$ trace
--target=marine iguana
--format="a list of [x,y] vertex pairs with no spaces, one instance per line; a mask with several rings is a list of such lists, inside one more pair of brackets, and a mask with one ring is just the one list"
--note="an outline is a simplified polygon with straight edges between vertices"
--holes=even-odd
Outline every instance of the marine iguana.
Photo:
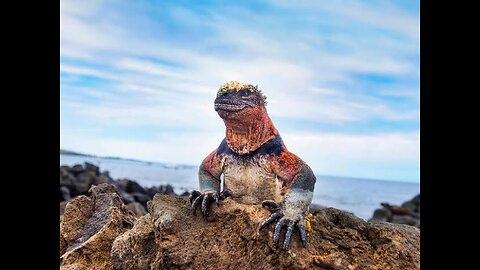
[[[204,216],[208,216],[208,207],[215,201],[218,207],[221,200],[229,196],[240,199],[245,203],[261,203],[273,213],[259,225],[259,230],[278,219],[274,232],[273,241],[277,246],[282,227],[287,227],[283,245],[284,249],[288,250],[295,225],[297,226],[303,246],[306,244],[306,218],[312,199],[316,178],[310,167],[301,159],[287,150],[280,135],[267,113],[266,106],[266,98],[258,87],[249,84],[232,81],[224,84],[219,89],[213,106],[226,125],[226,136],[217,149],[210,153],[202,162],[199,169],[199,183],[200,191],[193,191],[190,196],[190,201],[195,216],[197,208],[201,207],[201,211]],[[224,190],[220,190],[222,173],[224,177]]]

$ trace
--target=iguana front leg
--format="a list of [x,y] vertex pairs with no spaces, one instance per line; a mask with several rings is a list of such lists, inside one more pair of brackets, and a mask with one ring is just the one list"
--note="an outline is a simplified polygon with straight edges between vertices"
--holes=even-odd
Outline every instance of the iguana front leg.
[[306,241],[306,216],[313,197],[313,192],[316,178],[309,166],[299,158],[290,152],[285,151],[274,160],[272,168],[279,178],[282,184],[282,191],[285,195],[283,201],[278,204],[271,200],[263,201],[262,206],[270,208],[273,213],[265,220],[261,223],[259,229],[261,229],[270,223],[278,219],[274,232],[273,243],[277,244],[283,227],[287,226],[283,248],[287,250],[290,244],[292,234],[295,226],[298,228],[302,243],[305,247]]
[[220,192],[220,177],[222,173],[222,169],[221,158],[217,154],[215,150],[204,159],[200,166],[199,171],[199,183],[200,191],[193,190],[189,198],[193,209],[193,214],[196,215],[196,211],[201,205],[201,212],[204,217],[208,216],[208,209],[211,203],[215,201],[218,207],[221,200],[231,195],[228,190]]

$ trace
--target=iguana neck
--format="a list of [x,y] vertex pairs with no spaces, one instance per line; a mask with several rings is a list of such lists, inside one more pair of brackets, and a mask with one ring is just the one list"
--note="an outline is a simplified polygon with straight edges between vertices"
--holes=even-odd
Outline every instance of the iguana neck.
[[267,142],[275,138],[278,133],[267,113],[262,110],[261,113],[247,119],[223,119],[226,126],[226,141],[229,148],[240,155],[247,154],[254,151]]

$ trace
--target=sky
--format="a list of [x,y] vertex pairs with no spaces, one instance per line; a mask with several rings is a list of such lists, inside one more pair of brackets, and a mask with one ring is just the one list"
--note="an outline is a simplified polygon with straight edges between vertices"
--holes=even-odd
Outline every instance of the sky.
[[420,43],[419,1],[279,1],[79,1],[61,0],[60,49],[60,148],[103,156],[115,156],[161,162],[197,165],[220,144],[225,135],[225,126],[212,107],[216,92],[222,83],[232,80],[257,85],[268,98],[267,110],[288,149],[306,161],[316,174],[415,182],[419,183],[420,131],[419,47]]

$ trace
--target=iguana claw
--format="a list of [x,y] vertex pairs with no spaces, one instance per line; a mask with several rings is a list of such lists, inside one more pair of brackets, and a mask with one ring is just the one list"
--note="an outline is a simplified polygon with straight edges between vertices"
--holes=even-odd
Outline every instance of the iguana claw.
[[227,189],[223,190],[225,191],[219,192],[213,191],[201,192],[194,190],[189,197],[190,204],[193,210],[193,213],[196,217],[196,210],[201,206],[201,211],[203,216],[206,217],[209,215],[208,208],[213,201],[220,207],[220,201],[228,197],[232,197],[232,193]]
[[266,219],[260,223],[259,230],[278,219],[279,219],[276,225],[274,230],[273,241],[276,246],[278,243],[282,229],[286,226],[287,228],[283,244],[283,249],[288,251],[291,241],[291,239],[295,225],[298,229],[300,236],[301,241],[304,248],[306,244],[306,238],[307,234],[306,229],[306,223],[305,214],[295,215],[289,214],[285,207],[283,203],[277,205],[274,201],[268,200],[262,202],[262,206],[267,208],[273,213]]

